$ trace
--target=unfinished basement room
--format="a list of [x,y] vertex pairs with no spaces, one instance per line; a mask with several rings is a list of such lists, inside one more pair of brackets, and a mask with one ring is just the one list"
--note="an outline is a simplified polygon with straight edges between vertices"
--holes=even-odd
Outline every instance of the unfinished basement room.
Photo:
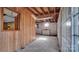
[[79,8],[77,7],[0,7],[0,52],[78,52],[79,50]]

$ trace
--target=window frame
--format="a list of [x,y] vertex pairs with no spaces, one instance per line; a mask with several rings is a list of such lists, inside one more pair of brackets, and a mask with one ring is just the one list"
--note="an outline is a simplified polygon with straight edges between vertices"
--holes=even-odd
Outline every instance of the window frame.
[[[2,27],[2,31],[19,31],[20,30],[20,18],[20,13],[11,9],[5,7],[3,8],[2,6],[1,15]],[[18,22],[17,23],[15,18],[14,20],[14,29],[12,30],[5,30],[4,27],[4,8],[5,8],[13,12],[17,13],[18,16],[19,14],[19,19],[18,19],[16,20],[19,21],[19,22]],[[19,27],[17,27],[17,30],[16,27],[16,26],[19,26]],[[18,23],[17,25],[15,24]]]

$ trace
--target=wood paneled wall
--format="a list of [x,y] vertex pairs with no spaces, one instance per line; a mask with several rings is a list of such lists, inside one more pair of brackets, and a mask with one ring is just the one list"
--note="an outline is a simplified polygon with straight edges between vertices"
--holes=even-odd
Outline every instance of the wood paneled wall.
[[16,51],[18,49],[26,47],[24,46],[30,43],[34,40],[35,36],[35,20],[31,17],[31,13],[30,13],[26,10],[23,8],[11,8],[9,9],[14,9],[16,11],[20,12],[20,30],[14,31],[2,31],[2,25],[1,12],[2,8],[0,8],[0,51],[7,51],[5,52],[10,51]]

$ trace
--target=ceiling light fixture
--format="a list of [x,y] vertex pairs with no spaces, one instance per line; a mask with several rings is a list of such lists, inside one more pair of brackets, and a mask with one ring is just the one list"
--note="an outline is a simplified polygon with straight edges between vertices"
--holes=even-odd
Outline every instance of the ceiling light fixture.
[[47,21],[44,25],[45,27],[49,27],[49,23]]
[[67,23],[66,21],[66,26],[71,26],[71,22],[69,20]]

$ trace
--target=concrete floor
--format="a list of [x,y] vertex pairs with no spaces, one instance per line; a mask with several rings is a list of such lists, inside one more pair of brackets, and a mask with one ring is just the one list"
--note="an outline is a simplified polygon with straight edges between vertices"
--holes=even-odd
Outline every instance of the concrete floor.
[[35,38],[37,39],[31,43],[25,47],[25,48],[18,51],[19,52],[58,52],[59,51],[58,46],[57,38],[53,36],[43,36],[39,35]]

